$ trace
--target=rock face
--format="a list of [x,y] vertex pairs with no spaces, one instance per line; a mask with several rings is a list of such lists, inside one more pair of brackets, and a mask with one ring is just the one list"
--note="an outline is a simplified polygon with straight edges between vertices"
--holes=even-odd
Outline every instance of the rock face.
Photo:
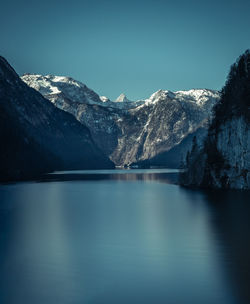
[[216,188],[250,189],[250,52],[246,51],[231,68],[225,87],[222,90],[222,96],[220,102],[215,106],[214,113],[214,117],[209,129],[208,135],[203,146],[195,145],[192,150],[191,154],[187,156],[187,171],[180,176],[180,180],[183,185]]
[[123,92],[115,101],[116,102],[124,102],[122,103],[127,102],[133,102],[129,100]]
[[117,166],[136,165],[146,166],[155,165],[162,165],[171,167],[175,167],[179,165],[181,158],[191,146],[192,141],[192,137],[196,134],[199,140],[205,137],[207,127],[207,121],[211,113],[212,106],[219,100],[219,92],[205,89],[173,92],[169,91],[160,90],[156,92],[149,98],[145,100],[134,101],[129,101],[123,93],[114,103],[105,97],[100,97],[95,93],[83,84],[68,77],[46,76],[27,74],[22,77],[23,81],[33,88],[37,90],[58,107],[72,114],[82,123],[88,127],[95,142],[99,147]]
[[74,116],[57,108],[35,90],[26,85],[19,77],[13,69],[3,57],[0,57],[0,139],[1,143],[0,152],[0,180],[17,180],[36,176],[41,173],[52,171],[58,169],[88,168],[113,167],[113,165],[100,151],[94,143],[87,127],[77,121]]

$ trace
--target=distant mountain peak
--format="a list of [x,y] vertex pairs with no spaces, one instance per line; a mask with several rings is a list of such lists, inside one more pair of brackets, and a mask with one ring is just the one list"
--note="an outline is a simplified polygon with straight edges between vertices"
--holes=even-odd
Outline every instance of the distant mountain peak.
[[114,101],[117,102],[130,102],[132,101],[128,99],[124,93],[123,93]]
[[79,81],[72,79],[74,78],[64,76],[46,75],[45,76],[37,74],[24,74],[21,78],[24,82],[30,86],[38,91],[47,98],[50,96],[54,96],[56,99],[56,95],[59,95],[63,93],[64,97],[79,103],[98,104],[104,103],[100,96],[90,89],[84,84]]

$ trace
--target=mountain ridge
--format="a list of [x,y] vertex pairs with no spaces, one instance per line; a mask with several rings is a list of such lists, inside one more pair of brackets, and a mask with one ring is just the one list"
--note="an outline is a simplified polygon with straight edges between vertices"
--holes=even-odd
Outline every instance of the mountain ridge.
[[[202,89],[172,92],[168,90],[159,90],[152,94],[148,99],[131,102],[114,102],[108,99],[105,103],[95,94],[93,99],[83,99],[79,100],[79,96],[84,96],[86,91],[90,90],[85,84],[80,84],[81,94],[75,98],[79,89],[79,85],[77,86],[72,82],[57,84],[58,93],[54,93],[50,86],[56,86],[55,82],[48,80],[59,76],[44,76],[31,74],[22,77],[22,80],[32,87],[43,93],[44,87],[50,89],[51,93],[43,95],[58,107],[73,114],[76,118],[90,129],[93,138],[102,151],[118,166],[128,166],[142,161],[148,159],[154,158],[157,154],[169,151],[186,137],[190,134],[196,132],[197,126],[205,127],[211,113],[212,108],[219,98],[219,92],[212,90]],[[165,166],[169,165],[166,155],[166,159]],[[125,95],[122,95],[121,100],[125,100]],[[70,90],[71,95],[67,94]]]
[[0,92],[1,126],[0,139],[1,143],[0,156],[0,162],[1,180],[16,180],[34,177],[40,174],[60,169],[79,168],[113,167],[112,163],[108,160],[96,146],[87,127],[77,121],[73,115],[57,108],[34,89],[30,87],[20,79],[18,75],[5,58],[0,57]]

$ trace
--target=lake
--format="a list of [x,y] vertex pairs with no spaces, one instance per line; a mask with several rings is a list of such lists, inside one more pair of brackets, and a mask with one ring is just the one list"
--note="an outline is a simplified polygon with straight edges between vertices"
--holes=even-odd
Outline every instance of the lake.
[[0,185],[0,304],[7,304],[84,304],[164,304],[246,304],[250,302],[250,192],[230,191],[202,191],[185,189],[176,185],[176,170],[153,169],[151,170],[125,170],[62,172],[48,175],[39,182],[25,182],[13,184]]

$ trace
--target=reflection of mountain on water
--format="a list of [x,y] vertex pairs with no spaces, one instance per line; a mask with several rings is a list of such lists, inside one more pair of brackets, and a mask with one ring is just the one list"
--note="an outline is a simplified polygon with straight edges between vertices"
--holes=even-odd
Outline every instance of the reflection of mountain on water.
[[219,268],[220,266],[225,277],[231,286],[231,290],[237,299],[241,299],[239,303],[236,299],[235,303],[244,304],[250,304],[250,217],[250,191],[205,191],[207,192],[189,190],[185,189],[187,195],[193,202],[195,209],[201,204],[201,200],[195,198],[201,194],[207,203],[201,207],[208,209],[209,215],[209,232],[215,240],[216,253]]
[[44,182],[63,181],[85,181],[106,180],[129,181],[154,181],[166,183],[171,184],[177,184],[178,178],[178,170],[165,170],[159,171],[155,170],[145,170],[145,174],[142,169],[138,173],[135,171],[131,172],[130,170],[117,173],[110,169],[110,173],[105,172],[101,173],[87,173],[87,174],[83,171],[76,172],[72,171],[58,172],[51,174],[45,175],[40,181]]
[[178,179],[178,173],[146,173],[144,174],[115,174],[111,175],[111,179],[125,181],[155,181],[172,184],[172,183],[176,184]]

